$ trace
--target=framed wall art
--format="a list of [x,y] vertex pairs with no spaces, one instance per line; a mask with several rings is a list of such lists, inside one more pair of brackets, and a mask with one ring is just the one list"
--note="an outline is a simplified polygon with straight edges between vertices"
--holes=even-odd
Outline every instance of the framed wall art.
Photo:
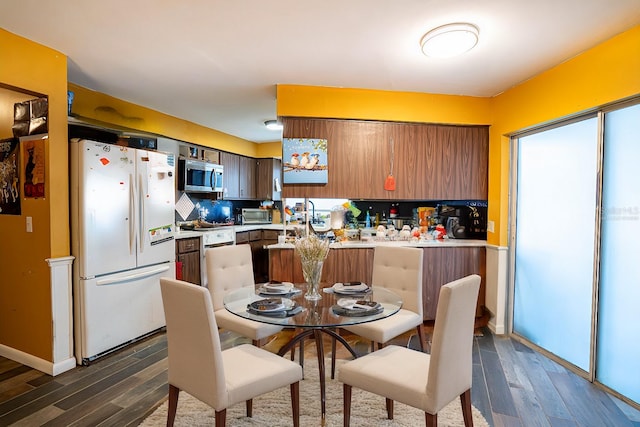
[[283,138],[283,184],[326,184],[328,181],[328,170],[327,139],[302,138]]
[[19,175],[20,177],[19,162],[20,151],[19,148],[19,142],[17,138],[0,139],[0,214],[17,215],[21,215]]
[[21,137],[20,141],[23,146],[22,153],[23,153],[24,171],[25,182],[24,183],[24,198],[45,198],[45,145],[44,136],[39,136],[33,136]]

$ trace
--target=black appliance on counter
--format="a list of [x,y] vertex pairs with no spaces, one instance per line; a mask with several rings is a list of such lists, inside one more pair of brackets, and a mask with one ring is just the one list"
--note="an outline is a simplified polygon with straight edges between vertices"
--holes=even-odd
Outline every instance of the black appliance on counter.
[[438,223],[444,225],[449,238],[462,239],[473,239],[486,240],[487,216],[487,209],[486,202],[472,202],[467,204],[461,205],[441,204],[436,207],[436,215]]

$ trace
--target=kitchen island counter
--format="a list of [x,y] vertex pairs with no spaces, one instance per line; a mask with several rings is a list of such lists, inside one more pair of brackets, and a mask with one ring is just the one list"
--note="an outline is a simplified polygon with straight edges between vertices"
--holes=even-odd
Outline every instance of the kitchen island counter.
[[[486,255],[486,240],[444,239],[446,240],[404,241],[349,241],[331,244],[328,256],[324,263],[321,281],[330,286],[336,282],[359,281],[371,284],[375,246],[409,246],[423,249],[423,290],[422,294],[423,304],[423,320],[434,321],[440,288],[447,283],[471,274],[479,274],[482,279],[476,310],[476,317],[486,319],[485,299]],[[299,255],[295,252],[293,243],[269,244],[269,280],[287,281],[294,283],[304,282]]]

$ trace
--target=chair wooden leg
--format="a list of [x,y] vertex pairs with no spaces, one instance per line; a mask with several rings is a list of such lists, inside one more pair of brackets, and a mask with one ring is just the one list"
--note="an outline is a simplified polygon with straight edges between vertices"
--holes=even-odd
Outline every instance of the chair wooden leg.
[[386,398],[386,405],[387,415],[388,419],[392,420],[394,417],[394,402],[392,399]]
[[250,418],[252,417],[252,399],[250,399],[246,401],[246,416]]
[[[336,341],[337,341],[333,336],[331,339],[331,379],[335,379],[336,354]],[[340,329],[336,329],[336,333],[339,334]]]
[[469,389],[461,394],[460,397],[463,415],[464,423],[465,427],[473,427],[473,423],[471,397],[471,390]]
[[167,427],[172,427],[174,424],[177,408],[179,393],[180,389],[170,384],[169,385],[168,411],[167,418]]
[[437,427],[437,414],[433,414],[433,415],[426,412],[425,411],[425,415],[426,427]]
[[351,401],[352,387],[344,382],[343,387],[343,399],[344,403],[343,414],[343,427],[350,427],[350,419]]
[[292,404],[293,424],[294,427],[299,427],[300,422],[299,399],[299,382],[295,382],[290,385],[291,400]]
[[226,425],[226,409],[221,409],[223,410],[217,411],[215,413],[215,426],[218,427],[225,427]]
[[425,333],[424,326],[425,325],[421,324],[417,326],[417,332],[421,351],[425,353],[425,348],[426,338]]

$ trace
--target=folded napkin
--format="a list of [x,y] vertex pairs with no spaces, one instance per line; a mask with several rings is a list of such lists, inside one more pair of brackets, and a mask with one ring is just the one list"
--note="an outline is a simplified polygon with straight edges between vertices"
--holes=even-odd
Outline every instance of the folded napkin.
[[291,309],[286,309],[274,311],[270,311],[264,312],[265,311],[256,310],[248,306],[247,311],[252,314],[263,316],[273,317],[277,317],[281,318],[294,316],[302,311],[302,306],[297,305]]
[[350,300],[346,301],[341,301],[337,304],[331,307],[335,314],[347,316],[368,316],[381,313],[384,309],[379,303],[370,301],[357,301]]

